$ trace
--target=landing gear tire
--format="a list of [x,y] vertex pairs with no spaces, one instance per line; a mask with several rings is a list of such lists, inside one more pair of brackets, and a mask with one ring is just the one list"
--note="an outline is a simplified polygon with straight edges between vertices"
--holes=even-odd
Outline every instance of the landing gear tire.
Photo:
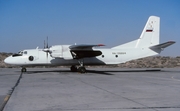
[[26,68],[23,67],[21,70],[21,72],[26,72],[27,71]]
[[86,73],[86,68],[82,66],[78,68],[78,72],[82,73]]
[[72,65],[70,69],[72,72],[77,72],[77,67],[74,65]]

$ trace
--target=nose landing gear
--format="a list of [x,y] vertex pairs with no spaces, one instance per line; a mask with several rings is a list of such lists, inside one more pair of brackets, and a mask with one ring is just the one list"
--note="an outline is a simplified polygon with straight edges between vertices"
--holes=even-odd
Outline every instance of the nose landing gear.
[[27,71],[25,67],[22,67],[21,72],[26,72]]

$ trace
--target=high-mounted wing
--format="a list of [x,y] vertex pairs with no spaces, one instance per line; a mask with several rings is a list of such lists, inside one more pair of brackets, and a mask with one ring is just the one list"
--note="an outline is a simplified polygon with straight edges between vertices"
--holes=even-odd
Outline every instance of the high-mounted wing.
[[95,47],[104,46],[103,44],[93,45],[89,45],[83,44],[81,45],[72,45],[69,47],[72,55],[74,59],[79,59],[89,57],[93,57],[98,56],[102,54],[102,52],[98,50],[94,50],[91,48]]
[[86,49],[84,50],[91,49],[92,51],[92,47],[104,46],[106,46],[102,44],[94,45],[80,44],[82,45],[71,45],[69,48],[72,50],[79,50]]

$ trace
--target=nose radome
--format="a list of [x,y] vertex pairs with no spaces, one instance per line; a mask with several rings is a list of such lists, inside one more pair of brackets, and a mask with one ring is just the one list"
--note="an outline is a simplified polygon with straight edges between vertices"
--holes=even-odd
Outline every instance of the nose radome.
[[7,64],[9,64],[9,60],[8,57],[3,61]]
[[11,64],[12,62],[11,57],[8,57],[3,61],[7,64]]

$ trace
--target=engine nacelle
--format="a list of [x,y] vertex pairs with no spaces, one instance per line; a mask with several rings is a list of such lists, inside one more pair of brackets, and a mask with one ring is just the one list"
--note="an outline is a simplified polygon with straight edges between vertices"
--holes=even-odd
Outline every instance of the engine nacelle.
[[60,58],[68,60],[73,59],[73,58],[70,51],[69,46],[70,45],[58,45],[50,47],[50,53],[51,57],[56,58]]

